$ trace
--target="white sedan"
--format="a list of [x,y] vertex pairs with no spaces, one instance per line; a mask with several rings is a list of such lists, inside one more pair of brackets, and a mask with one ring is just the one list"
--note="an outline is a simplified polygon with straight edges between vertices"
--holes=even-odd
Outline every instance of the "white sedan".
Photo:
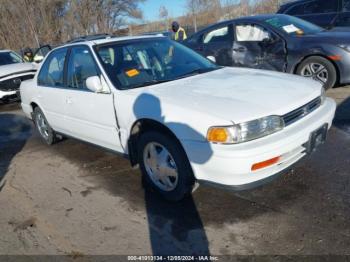
[[52,144],[63,136],[71,137],[91,143],[129,157],[132,165],[139,165],[147,185],[169,200],[179,200],[191,193],[197,182],[214,184],[238,190],[255,187],[286,171],[292,165],[323,143],[334,118],[336,106],[334,101],[326,97],[320,83],[288,74],[246,69],[220,67],[187,48],[164,37],[113,38],[66,45],[55,49],[47,56],[33,80],[23,82],[21,86],[22,107],[25,114],[34,121],[41,136],[47,144]]
[[16,53],[10,50],[0,50],[0,100],[5,102],[9,101],[9,99],[13,98],[17,98],[17,94],[16,94],[19,90],[21,82],[33,78],[35,74],[36,70],[36,65],[29,63],[24,63],[21,57]]

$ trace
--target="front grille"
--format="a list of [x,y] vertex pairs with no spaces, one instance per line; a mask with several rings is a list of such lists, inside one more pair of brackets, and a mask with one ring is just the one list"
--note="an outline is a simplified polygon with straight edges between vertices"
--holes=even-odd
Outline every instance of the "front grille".
[[305,105],[295,110],[282,116],[283,120],[284,120],[285,126],[287,126],[295,122],[309,114],[318,108],[321,104],[321,97],[318,97]]
[[20,85],[22,81],[28,80],[33,78],[35,76],[32,74],[28,75],[26,75],[2,81],[0,81],[0,90],[3,91],[15,91],[19,90]]

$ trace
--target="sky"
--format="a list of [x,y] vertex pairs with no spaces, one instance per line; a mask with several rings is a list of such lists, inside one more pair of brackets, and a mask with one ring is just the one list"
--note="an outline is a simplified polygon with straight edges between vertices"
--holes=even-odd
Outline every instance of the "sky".
[[143,11],[144,17],[145,20],[150,21],[158,20],[159,18],[159,10],[160,6],[164,5],[167,9],[169,13],[169,17],[177,17],[185,14],[186,13],[185,8],[185,4],[186,0],[147,0],[142,4],[141,3],[140,7]]
[[[146,0],[142,5],[141,3],[140,7],[143,11],[144,16],[144,20],[148,21],[152,21],[159,20],[159,10],[162,5],[166,7],[169,13],[169,17],[175,17],[173,18],[180,16],[185,15],[186,11],[185,4],[186,6],[186,0]],[[250,0],[251,3],[253,3],[260,0]],[[222,0],[222,3],[225,3],[225,0]],[[237,4],[240,0],[236,0]]]

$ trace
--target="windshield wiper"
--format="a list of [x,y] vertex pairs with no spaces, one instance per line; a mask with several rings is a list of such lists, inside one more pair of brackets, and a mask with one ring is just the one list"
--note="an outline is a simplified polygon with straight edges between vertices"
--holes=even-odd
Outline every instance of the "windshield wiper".
[[211,68],[201,68],[193,70],[189,72],[174,79],[172,80],[176,80],[192,76],[205,73],[217,70],[223,68],[218,66],[219,67]]
[[164,80],[153,80],[144,82],[130,87],[131,88],[137,88],[149,86],[158,84],[167,82],[172,81],[174,80],[172,79],[168,79]]

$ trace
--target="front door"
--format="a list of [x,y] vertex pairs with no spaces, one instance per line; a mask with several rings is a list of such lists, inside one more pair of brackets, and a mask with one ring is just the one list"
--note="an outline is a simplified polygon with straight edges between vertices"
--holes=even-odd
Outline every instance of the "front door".
[[65,97],[66,109],[66,123],[69,130],[69,135],[101,146],[110,149],[121,152],[121,146],[118,134],[117,122],[115,113],[112,92],[104,93],[95,93],[87,89],[86,84],[86,79],[91,76],[98,76],[102,77],[97,65],[88,46],[77,46],[72,48],[70,54],[67,67],[67,76]]
[[287,58],[286,55],[286,46],[284,40],[269,30],[260,25],[252,23],[247,24],[236,24],[234,28],[234,42],[232,52],[233,66],[245,67],[278,71],[285,71]]

